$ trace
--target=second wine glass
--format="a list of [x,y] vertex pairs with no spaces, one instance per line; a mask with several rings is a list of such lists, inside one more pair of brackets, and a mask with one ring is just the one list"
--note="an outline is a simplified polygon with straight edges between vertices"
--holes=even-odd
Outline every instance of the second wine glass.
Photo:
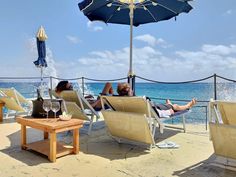
[[56,118],[56,114],[60,109],[60,103],[57,101],[53,101],[51,104],[51,109],[54,113],[54,117]]

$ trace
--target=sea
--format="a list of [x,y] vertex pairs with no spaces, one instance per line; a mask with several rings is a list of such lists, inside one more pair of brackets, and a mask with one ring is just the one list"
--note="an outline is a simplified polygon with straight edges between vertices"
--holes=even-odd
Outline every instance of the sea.
[[[205,124],[208,119],[208,103],[211,98],[214,98],[214,83],[198,83],[176,84],[171,84],[149,83],[136,83],[135,88],[135,94],[138,96],[146,96],[152,99],[152,101],[159,103],[165,103],[165,99],[170,99],[173,103],[180,104],[185,104],[193,98],[197,99],[197,104],[192,108],[191,112],[186,115],[186,123],[200,123]],[[9,88],[13,87],[24,96],[27,98],[31,98],[35,99],[37,95],[37,88],[44,88],[43,97],[48,97],[47,88],[50,87],[48,83],[44,82],[43,83],[37,82],[0,82],[0,88]],[[236,101],[236,84],[227,82],[225,83],[217,83],[216,87],[216,91],[217,99],[228,100]],[[100,94],[104,86],[104,83],[98,82],[85,83],[84,85],[80,82],[72,82],[75,90],[76,88],[85,94],[91,94],[97,96]],[[176,118],[170,123],[178,123],[182,120],[180,118]],[[118,83],[114,82],[112,84],[115,92]]]

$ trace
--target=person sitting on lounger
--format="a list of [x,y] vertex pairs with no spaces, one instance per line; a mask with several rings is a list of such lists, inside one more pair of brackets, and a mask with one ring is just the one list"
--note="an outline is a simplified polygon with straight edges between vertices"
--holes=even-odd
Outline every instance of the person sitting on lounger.
[[[154,109],[160,117],[167,117],[173,115],[175,112],[187,110],[191,108],[192,106],[196,104],[196,99],[192,99],[191,101],[184,105],[172,104],[170,100],[168,99],[167,99],[165,104],[158,104],[151,101],[151,105],[156,109]],[[119,95],[120,96],[133,96],[133,92],[128,83],[118,83],[117,88],[117,92]],[[149,97],[148,99],[150,100]]]
[[[55,91],[59,96],[61,92],[65,90],[73,90],[73,87],[71,83],[67,81],[60,81],[57,86],[56,85]],[[92,107],[97,111],[101,110],[102,108],[101,101],[99,95],[97,99],[93,99],[93,96],[91,95],[87,95],[89,96],[85,96],[85,97]],[[102,95],[112,95],[114,94],[113,90],[112,85],[111,83],[107,82],[104,87],[101,93],[99,94]]]

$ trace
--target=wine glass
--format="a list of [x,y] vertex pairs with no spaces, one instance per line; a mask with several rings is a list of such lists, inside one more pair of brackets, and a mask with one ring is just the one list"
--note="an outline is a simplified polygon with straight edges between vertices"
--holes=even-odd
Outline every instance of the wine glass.
[[47,119],[48,117],[48,112],[50,111],[51,107],[52,104],[50,100],[44,100],[43,103],[43,108],[47,113]]
[[60,103],[57,101],[53,101],[51,105],[51,109],[54,113],[54,117],[56,118],[56,111],[57,113],[60,109]]

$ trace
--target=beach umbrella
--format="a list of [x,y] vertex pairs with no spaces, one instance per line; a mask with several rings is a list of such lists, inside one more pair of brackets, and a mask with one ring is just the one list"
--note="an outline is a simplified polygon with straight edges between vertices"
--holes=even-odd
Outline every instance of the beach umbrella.
[[34,63],[36,67],[40,68],[41,76],[41,85],[42,87],[43,75],[43,68],[47,67],[46,56],[46,48],[45,41],[47,38],[47,36],[43,27],[41,26],[38,31],[37,35],[36,36],[37,44],[38,58],[37,60],[32,63]]
[[102,21],[106,23],[123,24],[130,25],[130,48],[129,65],[129,69],[128,76],[134,76],[132,65],[132,50],[133,30],[133,26],[137,26],[148,23],[157,22],[170,19],[170,18],[178,16],[182,12],[188,13],[192,8],[187,2],[191,0],[84,0],[78,4],[80,9],[84,14],[91,21]]

